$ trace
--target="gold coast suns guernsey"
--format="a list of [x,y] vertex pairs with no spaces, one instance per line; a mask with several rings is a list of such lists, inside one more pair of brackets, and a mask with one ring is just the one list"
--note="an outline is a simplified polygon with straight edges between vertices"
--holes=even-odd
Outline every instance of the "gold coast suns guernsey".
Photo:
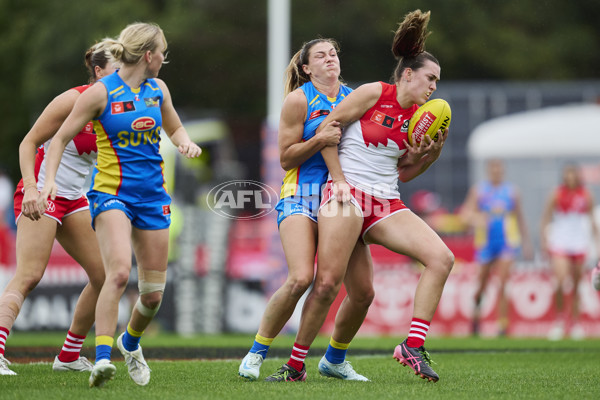
[[98,81],[106,87],[108,95],[108,102],[102,114],[93,122],[97,138],[98,157],[92,179],[91,190],[115,195],[130,201],[146,201],[157,200],[168,196],[163,173],[163,159],[159,153],[162,125],[161,107],[163,100],[163,94],[155,79],[146,79],[137,90],[130,89],[116,72]]
[[404,155],[407,150],[402,140],[408,140],[408,125],[411,118],[418,108],[417,104],[404,110],[397,102],[397,86],[381,82],[382,88],[382,93],[375,105],[371,108],[357,121],[348,126],[344,131],[339,147],[339,157],[341,166],[347,182],[362,191],[372,196],[383,198],[399,198],[398,183],[399,176],[398,169],[398,159]]
[[[281,189],[280,199],[291,196],[307,196],[321,193],[322,185],[326,183],[328,172],[327,167],[320,152],[317,152],[298,167],[292,169],[286,172]],[[334,99],[319,92],[310,81],[303,85],[299,87],[305,94],[308,104],[302,139],[303,142],[308,140],[315,136],[316,130],[321,123],[325,118],[353,89],[341,84],[338,94]]]

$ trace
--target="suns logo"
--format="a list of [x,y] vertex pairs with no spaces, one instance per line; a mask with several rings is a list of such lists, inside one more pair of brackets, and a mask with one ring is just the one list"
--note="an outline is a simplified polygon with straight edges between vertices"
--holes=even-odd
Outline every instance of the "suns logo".
[[131,125],[132,130],[137,131],[143,131],[151,129],[156,125],[156,121],[153,118],[149,117],[140,117],[133,121]]

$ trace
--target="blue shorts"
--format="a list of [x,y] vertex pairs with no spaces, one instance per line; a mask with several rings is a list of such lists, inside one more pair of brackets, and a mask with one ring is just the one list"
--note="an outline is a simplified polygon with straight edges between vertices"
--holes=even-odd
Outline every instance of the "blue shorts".
[[511,246],[504,241],[500,240],[490,241],[476,251],[476,258],[479,264],[487,264],[491,262],[496,259],[514,259],[518,256],[519,252],[519,248]]
[[289,216],[298,214],[299,215],[304,215],[316,223],[320,204],[320,194],[313,194],[315,195],[303,196],[290,196],[279,200],[275,208],[277,211],[277,222],[278,227],[284,219]]
[[90,211],[92,219],[92,228],[95,228],[94,223],[97,216],[104,211],[113,210],[122,210],[131,221],[131,224],[135,227],[142,230],[157,230],[169,228],[171,221],[171,214],[170,210],[171,198],[167,194],[163,199],[144,202],[130,202],[117,196],[92,190],[87,193],[88,200],[90,205]]

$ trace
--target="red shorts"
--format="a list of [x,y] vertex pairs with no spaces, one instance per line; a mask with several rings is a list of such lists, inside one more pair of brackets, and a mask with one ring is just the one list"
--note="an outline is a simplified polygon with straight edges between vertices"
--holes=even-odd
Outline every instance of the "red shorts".
[[[89,204],[86,197],[83,195],[80,199],[70,200],[62,197],[58,197],[54,200],[48,200],[48,207],[45,212],[44,215],[55,220],[62,225],[63,218],[71,214],[81,211],[89,210]],[[19,217],[21,216],[22,208],[22,203],[24,195],[22,180],[17,187],[14,196],[14,206],[15,222],[18,222]]]
[[585,253],[576,253],[558,250],[554,250],[550,249],[549,251],[552,257],[562,257],[567,259],[573,264],[583,264],[587,258],[587,254]]
[[[378,198],[365,193],[349,184],[352,197],[351,201],[361,212],[363,219],[363,225],[361,231],[361,236],[364,242],[364,237],[370,228],[382,220],[403,210],[408,210],[408,207],[399,198],[390,199]],[[332,181],[328,181],[323,191],[321,206],[322,207],[334,198],[332,190]]]

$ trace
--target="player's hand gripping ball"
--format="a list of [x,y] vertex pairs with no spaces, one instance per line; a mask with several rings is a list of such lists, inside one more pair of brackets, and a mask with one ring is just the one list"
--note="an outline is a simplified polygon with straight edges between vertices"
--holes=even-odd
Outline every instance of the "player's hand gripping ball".
[[449,127],[451,120],[451,110],[449,105],[444,99],[433,99],[422,105],[415,113],[409,122],[408,133],[408,138],[411,145],[414,143],[420,144],[425,134],[428,135],[436,142],[438,138],[438,131],[441,130],[442,132]]

